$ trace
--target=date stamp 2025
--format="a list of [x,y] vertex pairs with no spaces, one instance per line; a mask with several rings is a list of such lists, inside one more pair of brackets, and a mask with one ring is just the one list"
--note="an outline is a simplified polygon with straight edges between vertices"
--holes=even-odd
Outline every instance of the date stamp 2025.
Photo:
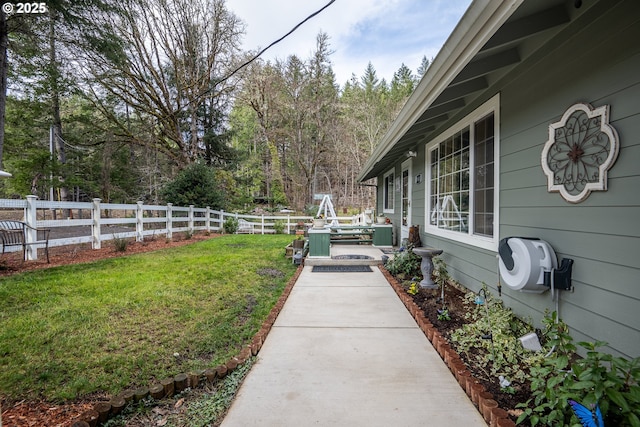
[[47,6],[45,2],[20,2],[16,3],[6,2],[2,4],[2,10],[6,15],[17,14],[43,14],[48,12]]

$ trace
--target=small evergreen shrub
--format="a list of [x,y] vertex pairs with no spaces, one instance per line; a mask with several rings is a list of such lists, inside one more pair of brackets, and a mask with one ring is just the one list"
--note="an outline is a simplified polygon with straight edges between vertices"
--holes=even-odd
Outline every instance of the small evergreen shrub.
[[233,234],[237,232],[239,225],[238,219],[234,217],[226,217],[228,218],[224,220],[223,226],[225,233],[229,234]]
[[283,234],[285,226],[285,222],[281,220],[278,220],[274,222],[274,229],[276,234]]

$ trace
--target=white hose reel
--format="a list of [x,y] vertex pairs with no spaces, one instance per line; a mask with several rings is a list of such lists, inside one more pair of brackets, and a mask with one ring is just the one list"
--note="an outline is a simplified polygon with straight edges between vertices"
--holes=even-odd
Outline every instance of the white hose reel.
[[547,242],[538,239],[511,237],[500,240],[499,248],[499,270],[503,283],[512,289],[524,292],[541,293],[553,287],[566,290],[571,289],[571,272],[573,260],[564,259],[559,270],[558,261],[554,250]]

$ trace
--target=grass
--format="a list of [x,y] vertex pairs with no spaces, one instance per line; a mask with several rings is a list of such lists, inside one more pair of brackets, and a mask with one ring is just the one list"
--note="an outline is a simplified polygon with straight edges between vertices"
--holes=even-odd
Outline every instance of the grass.
[[4,279],[0,284],[0,395],[7,400],[42,398],[49,401],[65,401],[97,392],[115,393],[134,385],[145,385],[180,372],[216,366],[237,353],[259,328],[296,269],[283,255],[283,247],[291,240],[290,236],[230,235],[172,249],[26,273]]
[[[125,427],[129,425],[140,426],[145,425],[163,425],[167,427],[207,427],[220,425],[239,389],[242,382],[255,362],[257,357],[252,357],[223,379],[199,389],[186,389],[182,392],[170,398],[166,398],[160,401],[148,397],[134,404],[127,405],[119,415],[111,418],[105,423],[103,427]],[[176,406],[176,402],[182,402],[182,404]]]

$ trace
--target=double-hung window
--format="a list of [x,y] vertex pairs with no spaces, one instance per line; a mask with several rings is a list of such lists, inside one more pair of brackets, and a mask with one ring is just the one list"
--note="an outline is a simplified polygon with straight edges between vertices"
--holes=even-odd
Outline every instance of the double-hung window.
[[384,175],[383,192],[383,212],[388,213],[394,213],[394,203],[395,201],[394,196],[395,192],[394,189],[394,172],[393,170]]
[[427,169],[429,176],[429,185],[427,185],[427,228],[431,233],[463,242],[490,249],[495,249],[497,244],[498,146],[498,113],[499,97],[496,96],[427,146]]

